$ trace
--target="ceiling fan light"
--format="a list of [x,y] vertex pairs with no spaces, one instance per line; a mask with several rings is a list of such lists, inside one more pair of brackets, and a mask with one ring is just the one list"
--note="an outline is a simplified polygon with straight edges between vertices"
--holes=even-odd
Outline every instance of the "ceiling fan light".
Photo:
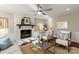
[[38,14],[43,14],[40,12],[38,12]]

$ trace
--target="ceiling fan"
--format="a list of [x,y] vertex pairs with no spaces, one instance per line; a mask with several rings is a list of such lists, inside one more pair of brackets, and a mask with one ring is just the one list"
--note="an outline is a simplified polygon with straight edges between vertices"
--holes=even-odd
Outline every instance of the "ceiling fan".
[[36,15],[41,14],[46,15],[47,10],[48,11],[51,11],[52,9],[53,8],[43,9],[41,5],[40,7],[40,4],[36,4],[37,8],[35,16]]

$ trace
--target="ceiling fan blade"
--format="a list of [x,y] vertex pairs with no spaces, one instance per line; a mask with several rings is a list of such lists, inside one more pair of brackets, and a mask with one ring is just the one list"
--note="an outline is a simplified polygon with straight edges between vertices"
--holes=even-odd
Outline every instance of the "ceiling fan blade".
[[42,12],[43,15],[46,15],[46,13]]
[[37,8],[39,11],[40,7],[40,4],[37,4]]
[[43,10],[45,11],[49,11],[53,9],[51,8],[47,9]]

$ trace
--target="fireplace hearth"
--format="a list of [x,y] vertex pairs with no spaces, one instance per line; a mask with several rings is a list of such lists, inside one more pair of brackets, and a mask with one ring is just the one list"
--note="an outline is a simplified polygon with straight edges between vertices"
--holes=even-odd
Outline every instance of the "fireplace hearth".
[[21,30],[20,33],[21,37],[20,35],[21,39],[31,37],[31,30]]

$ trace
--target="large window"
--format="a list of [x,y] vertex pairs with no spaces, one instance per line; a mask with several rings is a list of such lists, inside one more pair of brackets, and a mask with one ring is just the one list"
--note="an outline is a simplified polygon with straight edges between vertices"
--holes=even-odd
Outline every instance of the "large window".
[[68,29],[68,22],[66,21],[62,21],[60,22],[56,22],[56,27],[59,29]]

